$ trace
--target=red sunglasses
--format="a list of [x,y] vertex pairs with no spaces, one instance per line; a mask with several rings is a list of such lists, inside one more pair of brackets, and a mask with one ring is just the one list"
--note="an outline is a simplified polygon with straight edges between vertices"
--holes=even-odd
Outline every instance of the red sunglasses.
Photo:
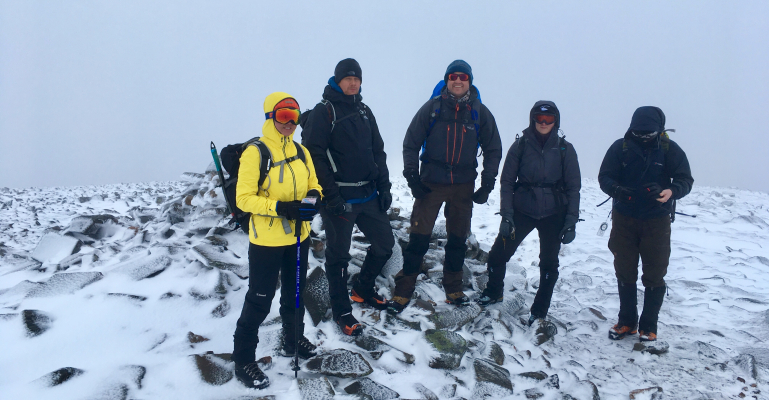
[[538,123],[547,125],[554,124],[555,120],[555,116],[553,115],[534,115],[534,120]]
[[462,81],[468,81],[469,79],[469,75],[464,73],[452,73],[448,75],[448,79],[449,81],[453,81],[458,79]]

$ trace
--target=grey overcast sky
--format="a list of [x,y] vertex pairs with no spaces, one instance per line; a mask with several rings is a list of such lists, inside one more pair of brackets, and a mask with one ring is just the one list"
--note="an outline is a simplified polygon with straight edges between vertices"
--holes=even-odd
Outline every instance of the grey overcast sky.
[[210,161],[209,143],[212,139],[220,147],[259,135],[263,119],[262,102],[269,93],[283,90],[295,96],[304,110],[316,104],[339,59],[356,57],[363,69],[363,97],[376,116],[386,144],[391,173],[398,176],[402,168],[401,145],[406,128],[452,60],[460,58],[470,63],[484,102],[496,116],[505,151],[527,123],[528,111],[538,99],[554,100],[562,112],[562,129],[578,151],[583,177],[595,178],[606,148],[626,131],[635,107],[657,105],[667,114],[667,127],[678,129],[672,136],[688,154],[696,185],[729,186],[769,192],[769,138],[762,118],[769,106],[769,2],[765,1],[427,1],[353,2],[323,1],[68,1],[0,0],[0,187],[65,186],[177,179],[183,171],[203,171]]

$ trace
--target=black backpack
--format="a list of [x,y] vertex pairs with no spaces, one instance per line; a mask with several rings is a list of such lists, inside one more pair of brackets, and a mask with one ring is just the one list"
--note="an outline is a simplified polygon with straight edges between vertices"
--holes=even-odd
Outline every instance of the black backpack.
[[236,188],[240,163],[240,158],[248,146],[253,145],[257,147],[260,153],[260,173],[258,184],[260,188],[267,177],[269,171],[273,166],[280,165],[299,159],[306,164],[306,157],[303,148],[295,142],[293,142],[297,152],[297,155],[276,163],[273,162],[271,152],[265,143],[261,142],[260,137],[255,137],[244,143],[232,144],[225,147],[221,150],[220,156],[222,168],[230,175],[223,183],[223,190],[230,209],[233,213],[233,217],[231,223],[235,223],[238,226],[247,234],[249,233],[249,221],[251,213],[245,212],[238,208],[236,204]]

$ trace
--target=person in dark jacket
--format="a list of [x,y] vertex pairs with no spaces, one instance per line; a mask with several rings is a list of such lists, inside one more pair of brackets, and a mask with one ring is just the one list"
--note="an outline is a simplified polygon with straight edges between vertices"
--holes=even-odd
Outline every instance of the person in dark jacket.
[[[677,144],[668,138],[665,129],[665,116],[660,108],[649,106],[639,108],[634,112],[630,126],[623,138],[614,142],[608,150],[602,163],[598,177],[600,186],[603,191],[613,197],[612,228],[608,245],[615,257],[614,266],[617,279],[620,302],[618,321],[609,331],[609,338],[617,340],[638,332],[641,341],[656,341],[658,316],[666,290],[665,277],[669,263],[671,224],[671,217],[675,211],[675,201],[684,197],[691,191],[693,179],[686,154]],[[642,283],[645,288],[643,309],[639,320],[637,306],[637,284],[639,255],[642,262]]]
[[[328,278],[333,317],[346,335],[359,335],[364,328],[353,315],[350,300],[368,304],[378,309],[385,309],[387,302],[374,288],[375,279],[392,254],[394,240],[387,213],[392,201],[384,144],[372,111],[361,101],[360,89],[362,81],[362,72],[357,60],[349,58],[339,62],[324,91],[323,99],[309,115],[303,134],[303,140],[312,157],[326,204],[321,213],[325,227],[327,241],[325,271]],[[347,266],[351,258],[349,252],[354,224],[358,227],[371,244],[349,298],[347,290]]]
[[537,101],[530,112],[530,126],[523,131],[522,137],[515,141],[508,151],[501,178],[501,199],[500,214],[502,218],[498,235],[490,252],[488,262],[489,282],[478,301],[482,306],[502,301],[506,264],[529,233],[536,228],[540,239],[540,284],[530,310],[529,326],[535,321],[546,317],[555,285],[559,275],[559,263],[558,254],[562,243],[567,244],[574,240],[576,233],[575,229],[579,214],[581,178],[577,154],[572,144],[559,137],[560,115],[558,108],[552,101]]
[[[403,144],[404,175],[415,199],[411,217],[410,240],[404,252],[403,269],[395,276],[396,285],[392,299],[388,304],[388,310],[399,313],[406,307],[414,291],[422,260],[428,249],[431,235],[439,210],[444,203],[448,238],[445,248],[443,283],[447,302],[458,305],[470,301],[462,290],[463,265],[466,248],[466,240],[469,235],[473,203],[484,204],[494,187],[501,156],[501,141],[494,117],[487,107],[481,103],[477,89],[473,84],[472,68],[464,60],[456,60],[449,65],[444,75],[445,86],[436,97],[424,104],[415,115],[407,131]],[[473,193],[477,174],[477,154],[479,147],[483,152],[483,168],[480,188]]]

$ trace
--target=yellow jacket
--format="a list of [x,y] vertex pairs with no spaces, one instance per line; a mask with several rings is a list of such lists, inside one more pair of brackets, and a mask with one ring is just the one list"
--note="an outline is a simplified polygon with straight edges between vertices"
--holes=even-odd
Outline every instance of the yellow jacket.
[[[276,206],[278,201],[303,200],[309,190],[316,189],[319,193],[323,190],[317,179],[311,157],[307,149],[303,147],[306,164],[300,159],[296,159],[287,164],[271,167],[261,187],[258,186],[260,170],[260,153],[256,145],[247,146],[241,157],[236,190],[236,204],[242,211],[252,213],[250,221],[249,234],[250,242],[257,245],[272,247],[291,245],[297,243],[294,231],[296,222],[287,220],[277,215]],[[263,125],[261,141],[266,144],[271,153],[274,164],[298,154],[293,142],[293,134],[287,137],[282,135],[276,130],[272,119],[267,119]],[[282,100],[293,96],[277,91],[268,96],[263,104],[265,113],[273,111],[274,106]],[[302,241],[309,237],[310,223],[304,221],[301,234]],[[279,181],[283,170],[283,182]]]

